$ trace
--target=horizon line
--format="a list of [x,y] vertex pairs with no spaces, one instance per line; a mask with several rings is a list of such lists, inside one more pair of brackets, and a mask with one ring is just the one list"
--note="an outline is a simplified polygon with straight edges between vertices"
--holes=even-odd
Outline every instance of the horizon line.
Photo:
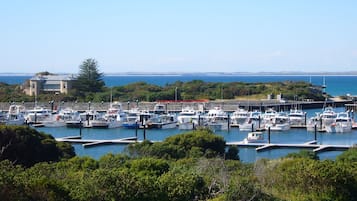
[[[272,71],[250,72],[141,72],[137,71],[139,72],[101,72],[104,76],[127,75],[132,75],[130,76],[139,75],[164,75],[168,76],[193,75],[228,75],[226,76],[233,75],[286,75],[288,76],[301,75],[346,75],[344,76],[353,75],[357,75],[357,71],[342,71],[338,72],[334,71],[316,71],[312,72],[300,71],[275,71],[277,72]],[[15,73],[5,72],[1,73],[0,71],[0,76],[32,76],[36,74],[37,73]],[[56,74],[63,75],[66,74],[77,74],[79,73],[75,73],[56,72],[52,74]]]

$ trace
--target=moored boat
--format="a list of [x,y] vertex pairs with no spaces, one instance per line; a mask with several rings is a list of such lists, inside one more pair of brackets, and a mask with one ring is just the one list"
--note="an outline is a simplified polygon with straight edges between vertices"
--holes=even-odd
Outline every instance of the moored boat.
[[306,113],[301,110],[302,109],[298,109],[294,108],[296,109],[291,109],[288,115],[290,124],[292,127],[296,127],[305,126],[306,122]]
[[340,133],[351,132],[352,130],[352,119],[349,114],[348,112],[339,112],[341,113],[337,113],[337,116],[335,120],[332,124],[325,126],[326,130],[326,132],[335,133]]
[[248,143],[264,143],[267,141],[264,138],[264,136],[262,132],[249,132],[247,137],[242,141],[247,144]]
[[24,106],[22,105],[10,105],[8,112],[6,116],[5,124],[8,125],[21,125],[25,124],[26,118],[25,119],[26,111],[26,110]]
[[288,116],[285,112],[279,112],[273,117],[271,117],[271,121],[265,124],[265,128],[268,129],[270,129],[272,131],[285,131],[290,129],[289,117]]
[[244,123],[249,116],[249,111],[242,108],[239,108],[231,114],[230,119],[231,121],[230,126],[234,127],[238,127]]
[[239,130],[242,131],[255,131],[259,128],[263,126],[261,114],[261,112],[257,111],[253,111],[249,113],[249,116],[244,123],[239,126]]

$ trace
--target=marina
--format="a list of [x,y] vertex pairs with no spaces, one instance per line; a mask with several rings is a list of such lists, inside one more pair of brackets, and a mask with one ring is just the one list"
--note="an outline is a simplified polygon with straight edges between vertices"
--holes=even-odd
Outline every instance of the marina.
[[[113,151],[119,153],[123,152],[128,144],[149,140],[155,142],[159,142],[172,135],[188,132],[200,126],[207,127],[225,139],[227,146],[237,146],[240,151],[240,157],[245,161],[253,161],[261,157],[275,157],[276,151],[280,155],[289,152],[304,149],[308,149],[320,154],[339,152],[347,149],[357,143],[356,131],[352,130],[356,125],[353,112],[345,112],[347,107],[326,107],[323,111],[321,108],[300,110],[293,109],[281,110],[286,107],[286,103],[279,104],[270,102],[274,107],[262,107],[267,110],[249,110],[249,106],[243,108],[244,104],[231,101],[223,102],[200,102],[174,102],[144,103],[131,105],[127,108],[120,103],[106,104],[104,103],[100,106],[106,105],[108,109],[93,110],[97,107],[95,103],[90,104],[91,110],[80,111],[67,106],[63,113],[62,110],[49,112],[45,109],[38,109],[39,115],[31,110],[31,121],[29,125],[39,130],[53,135],[57,141],[69,142],[74,146],[78,155],[89,154],[95,157],[99,157],[103,154]],[[352,120],[348,120],[350,129],[341,130],[341,134],[338,134],[336,126],[331,129],[331,125],[340,125],[343,121],[337,123],[339,114],[343,114],[346,119],[349,115]],[[248,133],[256,131],[267,140],[258,142],[244,141]],[[43,114],[52,118],[53,123],[41,116]],[[167,110],[171,108],[181,107],[181,110]],[[336,137],[344,142],[330,140]],[[342,104],[334,102],[332,106]],[[22,108],[21,115],[26,115]],[[96,150],[94,155],[92,150]],[[117,126],[108,126],[112,124]],[[17,108],[12,106],[9,108]]]
[[[312,150],[317,153],[323,159],[332,159],[338,155],[342,151],[347,149],[357,143],[357,131],[353,130],[347,133],[327,133],[317,129],[317,132],[309,131],[304,127],[298,128],[291,128],[286,131],[271,131],[269,140],[269,133],[267,129],[261,131],[267,141],[264,143],[243,143],[244,139],[250,131],[240,131],[238,127],[232,127],[228,130],[218,130],[214,132],[225,139],[227,146],[237,146],[239,149],[239,154],[242,161],[251,162],[261,158],[275,158],[283,156],[291,152],[295,152],[304,149]],[[127,145],[133,143],[142,141],[145,139],[154,142],[158,142],[162,141],[168,137],[177,134],[188,132],[191,130],[182,130],[177,127],[168,129],[137,129],[115,128],[109,129],[77,128],[57,127],[59,128],[43,127],[38,127],[37,130],[53,135],[57,140],[70,142],[75,148],[77,155],[87,155],[98,158],[107,153],[120,153],[124,152]],[[322,109],[313,109],[311,110],[306,110],[308,119]],[[343,111],[345,108],[334,108],[338,111]]]
[[[132,100],[122,102],[114,108],[112,102],[69,102],[57,100],[46,102],[0,102],[1,120],[5,121],[10,106],[15,106],[13,112],[19,107],[21,111],[17,118],[15,112],[11,113],[12,122],[18,124],[26,118],[27,113],[23,112],[23,108],[33,111],[24,122],[36,129],[52,135],[59,141],[71,142],[79,156],[87,155],[98,159],[106,153],[120,153],[125,152],[127,144],[143,141],[145,139],[154,142],[160,142],[170,136],[187,132],[200,126],[204,126],[212,129],[214,133],[223,137],[228,146],[234,145],[239,147],[239,154],[242,161],[252,162],[260,158],[276,158],[305,148],[314,151],[323,159],[333,159],[344,150],[357,143],[356,132],[357,124],[351,120],[351,130],[336,126],[343,123],[344,119],[331,121],[327,127],[320,116],[323,112],[323,108],[330,106],[335,110],[336,114],[348,111],[353,121],[356,108],[352,94],[350,99],[343,100],[332,98],[325,101],[314,101],[309,99],[291,100],[264,99],[258,100],[188,100],[162,101],[151,102]],[[148,83],[158,84],[171,83],[178,79],[182,81],[196,79],[200,79],[208,81],[222,81],[227,82],[241,80],[245,82],[293,80],[307,80],[309,76],[188,76],[178,77],[152,76]],[[355,95],[354,88],[345,86],[353,77],[343,77],[346,82],[343,88],[339,85],[341,79],[337,76],[330,76],[326,79],[329,87],[325,89],[329,94],[336,95],[348,92]],[[109,86],[116,86],[140,79],[146,81],[147,77],[109,76],[104,79]],[[270,140],[259,143],[243,143],[249,132],[258,131],[268,140],[268,128],[271,129]],[[270,109],[275,110],[277,114],[283,112],[279,118],[274,117],[264,119],[264,113]],[[310,83],[321,84],[321,76],[310,76]],[[284,120],[290,124],[283,124]],[[181,112],[184,117],[179,117]],[[134,121],[129,121],[130,117]]]

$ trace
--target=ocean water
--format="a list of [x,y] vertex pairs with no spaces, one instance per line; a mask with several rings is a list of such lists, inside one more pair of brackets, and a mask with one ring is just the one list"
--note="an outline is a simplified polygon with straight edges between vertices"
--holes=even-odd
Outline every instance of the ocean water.
[[[122,86],[130,83],[141,82],[145,82],[161,86],[179,81],[185,82],[195,80],[201,80],[209,82],[244,82],[248,83],[265,82],[295,81],[301,81],[310,82],[315,85],[322,85],[325,79],[326,88],[326,92],[334,96],[344,95],[348,94],[357,95],[357,76],[340,75],[336,76],[331,75],[327,76],[321,75],[312,75],[314,76],[301,75],[232,75],[190,74],[185,74],[181,75],[105,75],[103,78],[107,87],[118,86]],[[31,78],[33,76],[8,76],[0,75],[0,82],[4,82],[10,84],[21,84],[27,79]]]

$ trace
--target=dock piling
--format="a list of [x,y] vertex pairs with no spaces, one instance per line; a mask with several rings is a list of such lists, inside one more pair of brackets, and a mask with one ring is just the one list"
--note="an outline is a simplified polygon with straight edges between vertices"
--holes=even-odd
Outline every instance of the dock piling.
[[314,128],[314,139],[316,142],[317,138],[317,125],[315,123]]
[[137,139],[138,135],[138,122],[135,122],[135,136]]
[[80,136],[82,137],[82,120],[80,120],[79,131]]
[[270,140],[271,142],[270,137],[271,131],[269,126],[268,129],[268,144],[270,144]]

